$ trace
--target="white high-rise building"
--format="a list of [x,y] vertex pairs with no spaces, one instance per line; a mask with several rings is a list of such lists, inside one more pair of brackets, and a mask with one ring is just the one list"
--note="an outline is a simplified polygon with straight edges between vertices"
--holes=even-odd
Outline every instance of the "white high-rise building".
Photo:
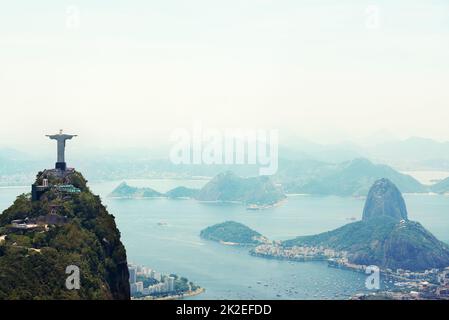
[[136,283],[132,283],[130,286],[130,291],[131,295],[133,295],[137,293],[137,287]]
[[140,281],[135,283],[136,287],[136,291],[140,293],[142,293],[144,289],[143,284],[144,283]]
[[150,278],[152,278],[152,275],[154,271],[150,268],[146,268],[146,276]]
[[168,278],[167,276],[165,280],[167,281],[168,286],[167,291],[171,292],[174,291],[174,286],[175,278],[170,276]]
[[130,284],[136,283],[137,279],[137,268],[133,266],[129,267],[128,266],[129,272],[129,280]]
[[153,277],[155,280],[160,282],[161,280],[161,273],[157,272],[155,272],[154,275],[154,277]]

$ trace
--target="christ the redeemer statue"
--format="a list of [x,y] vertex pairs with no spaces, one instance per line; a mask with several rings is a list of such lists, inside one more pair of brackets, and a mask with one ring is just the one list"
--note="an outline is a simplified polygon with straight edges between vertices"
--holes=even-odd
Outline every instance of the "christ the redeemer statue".
[[73,135],[63,134],[62,128],[59,133],[60,134],[52,135],[45,135],[48,137],[57,141],[57,161],[55,167],[57,169],[66,170],[65,155],[65,141],[77,136],[78,135]]

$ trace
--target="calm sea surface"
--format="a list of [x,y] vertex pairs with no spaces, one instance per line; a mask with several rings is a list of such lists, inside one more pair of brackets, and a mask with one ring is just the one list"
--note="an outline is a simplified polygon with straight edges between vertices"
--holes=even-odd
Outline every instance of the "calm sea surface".
[[[89,184],[92,190],[101,196],[108,209],[116,218],[128,256],[128,261],[148,266],[164,273],[175,273],[186,277],[205,288],[206,292],[194,298],[202,299],[343,299],[364,289],[365,276],[351,271],[328,268],[326,263],[318,262],[305,263],[270,260],[248,256],[247,249],[226,246],[200,239],[199,234],[200,230],[210,225],[228,220],[234,220],[245,224],[272,239],[286,239],[301,235],[306,235],[330,230],[350,222],[351,217],[360,218],[365,199],[333,197],[292,196],[280,207],[258,211],[248,211],[243,206],[229,204],[225,205],[200,203],[193,200],[179,200],[157,199],[133,200],[112,199],[106,197],[121,181]],[[419,221],[439,239],[449,243],[449,197],[436,195],[405,195],[410,219]],[[206,182],[199,180],[126,180],[130,185],[151,187],[162,192],[181,185],[200,188]],[[0,210],[7,208],[19,193],[30,191],[28,187],[0,188]]]

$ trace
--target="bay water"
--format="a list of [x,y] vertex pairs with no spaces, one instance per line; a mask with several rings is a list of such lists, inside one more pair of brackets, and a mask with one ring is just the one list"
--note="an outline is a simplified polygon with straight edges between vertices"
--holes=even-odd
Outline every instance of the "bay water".
[[[164,198],[144,199],[114,199],[106,196],[123,180],[119,181],[97,182],[88,184],[93,192],[100,195],[109,212],[114,215],[130,262],[144,265],[163,273],[174,273],[185,277],[206,289],[204,293],[189,299],[345,299],[358,292],[364,292],[366,275],[347,270],[331,268],[324,262],[292,262],[266,259],[250,256],[247,248],[228,246],[201,239],[198,235],[202,229],[208,226],[230,220],[240,222],[273,240],[280,240],[332,230],[361,217],[364,203],[363,198],[329,196],[325,197],[298,195],[288,197],[287,201],[278,207],[258,211],[248,210],[242,205],[232,204],[203,203],[193,200],[173,200]],[[410,219],[418,221],[438,238],[449,243],[449,197],[441,195],[404,195]],[[125,180],[131,186],[150,187],[161,192],[180,186],[200,188],[208,181],[202,180],[153,180]],[[29,191],[30,187],[1,187],[0,192],[0,212],[11,205],[17,195]]]

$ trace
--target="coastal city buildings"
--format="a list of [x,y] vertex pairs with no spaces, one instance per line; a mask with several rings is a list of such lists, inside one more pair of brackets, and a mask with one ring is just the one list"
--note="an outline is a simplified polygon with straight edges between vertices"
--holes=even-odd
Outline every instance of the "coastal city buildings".
[[271,244],[263,244],[256,247],[250,253],[257,256],[271,257],[279,259],[285,259],[298,261],[313,260],[324,260],[332,258],[341,258],[346,257],[346,252],[340,252],[332,249],[321,247],[298,246],[288,247],[284,247],[275,243]]
[[[130,276],[129,278],[131,291],[131,295],[141,295],[145,296],[152,295],[158,295],[171,293],[175,291],[175,279],[173,276],[163,275],[162,274],[144,266],[135,265],[129,264],[128,267]],[[142,278],[153,284],[145,286],[143,281],[138,281],[138,278],[142,279]]]
[[129,269],[129,278],[130,284],[136,283],[137,275],[137,268],[133,266],[131,266],[127,269]]
[[[381,270],[381,275],[386,283],[392,285],[387,289],[383,289],[368,293],[362,293],[354,295],[353,299],[368,299],[374,296],[390,299],[408,300],[431,299],[436,299],[449,300],[449,267],[442,269],[431,269],[420,272],[400,269],[392,270],[387,268]],[[251,252],[252,255],[268,258],[297,261],[302,261],[323,260],[327,261],[329,267],[341,268],[364,273],[368,266],[355,264],[350,262],[346,252],[342,251],[338,251],[323,247],[302,246],[284,247],[278,243],[264,244],[255,247]]]

